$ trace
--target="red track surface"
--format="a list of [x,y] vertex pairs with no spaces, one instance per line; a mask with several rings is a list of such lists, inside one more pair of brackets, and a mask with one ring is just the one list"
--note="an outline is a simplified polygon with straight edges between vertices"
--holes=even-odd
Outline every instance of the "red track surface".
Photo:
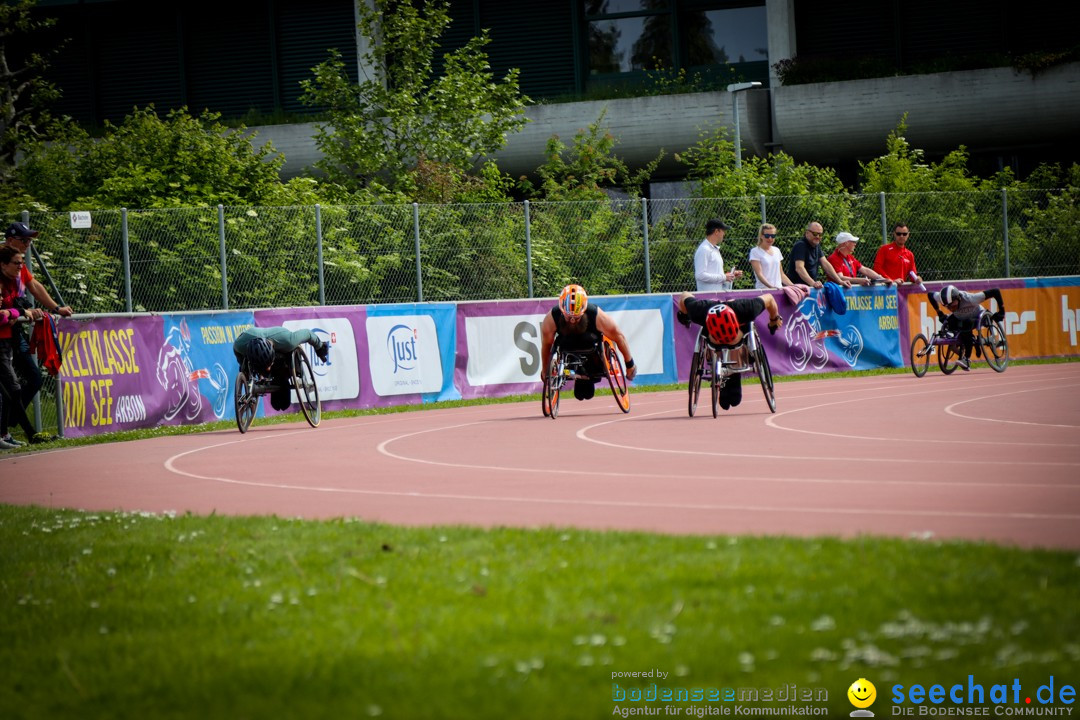
[[606,391],[584,404],[564,396],[558,420],[543,418],[538,401],[326,421],[316,430],[304,425],[255,425],[245,436],[234,430],[0,457],[0,502],[100,510],[189,511],[319,518],[348,516],[407,525],[568,526],[684,533],[825,535],[852,536],[857,534],[982,539],[1024,546],[1080,547],[1080,364],[1013,367],[1000,376],[981,365],[970,373],[884,376],[777,384],[777,414],[769,414],[756,383],[746,383],[743,404],[713,420],[705,387],[696,418],[687,417],[685,392],[632,394],[632,413],[622,415]]

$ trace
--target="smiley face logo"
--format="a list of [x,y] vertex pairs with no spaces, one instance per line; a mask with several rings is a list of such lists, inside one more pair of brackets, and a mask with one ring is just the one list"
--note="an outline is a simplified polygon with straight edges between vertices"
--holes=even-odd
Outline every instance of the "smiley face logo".
[[874,703],[876,699],[876,688],[872,683],[864,678],[860,678],[850,686],[847,693],[849,701],[857,708],[864,709],[868,707]]

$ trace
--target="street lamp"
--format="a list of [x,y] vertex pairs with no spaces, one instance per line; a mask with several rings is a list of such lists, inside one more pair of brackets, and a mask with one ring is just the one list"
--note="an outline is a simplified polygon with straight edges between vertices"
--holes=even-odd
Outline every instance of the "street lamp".
[[751,89],[761,87],[761,82],[753,81],[755,82],[748,82],[729,84],[726,89],[732,96],[734,124],[735,163],[736,169],[741,169],[741,145],[740,122],[737,100],[737,93]]

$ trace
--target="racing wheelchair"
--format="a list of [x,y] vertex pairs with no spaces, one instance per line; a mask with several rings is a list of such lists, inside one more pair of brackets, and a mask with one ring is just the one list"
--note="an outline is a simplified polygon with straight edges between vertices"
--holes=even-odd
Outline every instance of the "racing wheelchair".
[[711,388],[711,403],[713,418],[718,417],[720,391],[731,376],[751,372],[757,374],[768,406],[772,413],[776,412],[773,377],[767,356],[757,331],[755,324],[751,323],[749,332],[734,346],[718,346],[711,342],[704,327],[700,328],[696,342],[690,369],[688,411],[691,418],[696,412],[702,382],[707,381]]
[[[955,371],[963,351],[961,331],[949,330],[943,322],[929,339],[922,333],[917,334],[912,341],[910,351],[911,368],[916,377],[922,378],[928,371],[931,355],[935,355],[939,367],[944,374],[948,375]],[[973,349],[976,356],[981,355],[996,372],[1005,372],[1009,361],[1009,348],[1007,338],[999,322],[993,318],[993,313],[983,308],[978,317],[974,331],[975,340]]]
[[588,362],[599,352],[602,363],[603,377],[607,378],[617,405],[624,414],[630,411],[630,401],[624,365],[612,341],[605,336],[598,346],[586,351],[568,351],[561,348],[557,342],[553,349],[547,375],[544,383],[541,401],[544,416],[554,419],[558,416],[558,412],[561,392],[568,383],[572,384],[579,379],[593,379],[588,370]]
[[[318,427],[321,420],[321,403],[315,378],[310,360],[301,346],[286,354],[278,354],[271,371],[283,369],[280,364],[287,364],[286,386],[295,394],[305,419],[313,427]],[[253,371],[249,361],[245,358],[236,377],[235,386],[235,402],[236,420],[239,431],[244,434],[248,429],[256,413],[260,396],[281,390],[282,386],[276,383],[273,371],[269,374]]]

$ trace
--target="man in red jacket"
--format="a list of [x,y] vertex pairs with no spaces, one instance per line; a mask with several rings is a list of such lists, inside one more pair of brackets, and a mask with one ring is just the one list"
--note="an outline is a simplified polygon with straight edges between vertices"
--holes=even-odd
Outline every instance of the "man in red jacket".
[[875,272],[897,283],[909,282],[919,284],[923,282],[921,277],[917,273],[914,255],[906,246],[910,233],[908,226],[903,223],[899,223],[894,226],[893,235],[893,242],[882,246],[878,249],[873,266]]

